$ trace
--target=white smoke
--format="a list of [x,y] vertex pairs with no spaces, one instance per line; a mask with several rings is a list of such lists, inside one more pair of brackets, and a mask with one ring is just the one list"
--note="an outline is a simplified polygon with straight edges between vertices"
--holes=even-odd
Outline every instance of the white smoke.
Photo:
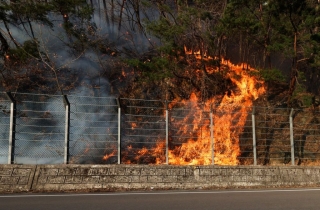
[[[123,1],[117,0],[113,1],[115,7],[111,7],[111,1],[106,0],[106,10],[102,1],[93,0],[95,11],[91,21],[96,27],[95,33],[88,38],[92,41],[102,43],[112,51],[117,52],[116,56],[105,54],[97,49],[87,49],[79,52],[69,48],[76,39],[67,35],[62,26],[63,20],[60,14],[50,14],[49,17],[54,23],[53,29],[45,25],[33,22],[32,27],[41,51],[42,59],[51,70],[59,73],[67,71],[76,76],[71,79],[77,78],[74,89],[64,90],[64,94],[67,94],[71,105],[70,150],[74,162],[86,162],[101,158],[107,152],[106,147],[115,145],[117,126],[117,107],[115,97],[111,95],[111,89],[106,72],[112,71],[112,64],[115,60],[123,58],[130,54],[138,57],[149,50],[155,39],[146,34],[144,30],[139,30],[138,22],[130,19],[135,12],[128,1],[121,9]],[[15,157],[15,163],[30,164],[63,163],[65,112],[62,96],[33,95],[15,94],[19,103],[17,113],[17,125]],[[21,27],[10,25],[10,32],[17,42],[22,44],[26,41],[32,39],[31,31],[26,31]],[[0,125],[0,145],[0,154],[7,154],[8,123],[1,120]],[[154,18],[157,14],[141,7],[140,18],[142,25],[144,18]],[[0,163],[7,163],[7,157],[0,155]],[[5,26],[0,24],[0,28],[2,32],[6,31]],[[121,24],[119,20],[120,12],[122,12]],[[0,105],[4,103],[1,99]],[[9,44],[14,47],[13,43]]]

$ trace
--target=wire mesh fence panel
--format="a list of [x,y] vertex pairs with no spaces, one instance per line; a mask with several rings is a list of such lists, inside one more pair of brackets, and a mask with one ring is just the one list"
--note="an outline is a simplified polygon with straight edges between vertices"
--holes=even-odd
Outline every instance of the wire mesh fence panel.
[[69,134],[70,142],[70,163],[117,163],[118,139],[118,108],[116,98],[112,97],[102,97],[80,96],[68,96],[70,104],[70,136]]
[[166,149],[165,145],[166,139],[166,125],[165,102],[154,100],[121,99],[121,105],[123,112],[123,122],[121,128],[121,162],[127,164],[161,164],[166,162]]
[[[320,114],[319,109],[296,109],[269,107],[255,107],[254,113],[251,107],[246,107],[241,105],[196,103],[196,100],[167,102],[155,100],[121,99],[110,97],[67,96],[67,100],[62,96],[53,95],[16,93],[11,96],[16,102],[15,117],[13,121],[15,130],[14,135],[10,135],[10,117],[11,99],[4,91],[0,95],[0,164],[8,163],[9,157],[19,164],[27,164],[64,163],[65,151],[69,151],[69,163],[115,164],[121,159],[122,164],[163,164],[167,163],[175,165],[208,165],[213,163],[219,165],[250,165],[254,163],[254,155],[256,151],[258,165],[281,165],[293,163],[299,165],[320,165]],[[10,154],[9,146],[10,136],[14,137],[13,158]],[[69,140],[69,150],[65,146],[65,140]],[[65,107],[70,101],[70,113]],[[254,148],[254,139],[256,143],[256,150]]]
[[[240,105],[220,104],[214,111],[214,144],[215,164],[224,165],[230,165],[247,164],[251,163],[251,157],[250,132],[251,127],[249,122],[247,122],[250,114],[250,109],[244,106]],[[246,131],[246,134],[243,132]]]
[[212,163],[212,136],[210,128],[211,124],[210,111],[210,107],[206,109],[204,104],[198,104],[200,103],[189,101],[191,102],[173,102],[169,104],[170,109],[169,132],[169,164],[179,165],[183,164],[208,165]]
[[239,163],[241,165],[252,165],[254,164],[253,145],[253,129],[254,129],[253,125],[252,116],[253,112],[252,107],[244,107],[239,111],[234,111],[234,118],[231,122],[236,125],[235,127],[236,129],[239,133],[239,141],[240,153],[238,157]]
[[8,157],[9,141],[10,121],[10,102],[7,98],[5,93],[0,92],[0,164],[3,164],[8,163]]
[[13,96],[17,102],[15,146],[15,162],[25,164],[36,163],[40,164],[49,163],[63,163],[64,146],[65,114],[62,96],[31,94],[22,94],[18,93]]
[[291,109],[278,108],[264,107],[256,107],[256,128],[257,150],[257,159],[259,165],[277,165],[290,164],[291,158],[290,130],[290,122],[289,118]]
[[319,165],[320,157],[320,112],[316,110],[305,109],[303,110],[294,110],[293,120],[294,134],[294,143],[295,159],[295,163],[299,165]]

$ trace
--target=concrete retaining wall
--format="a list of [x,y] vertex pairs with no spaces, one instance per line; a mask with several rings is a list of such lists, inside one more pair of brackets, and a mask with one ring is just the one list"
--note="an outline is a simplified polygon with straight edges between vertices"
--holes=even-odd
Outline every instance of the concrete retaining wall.
[[276,187],[297,187],[320,186],[320,167],[310,167],[290,166],[286,167],[274,166],[179,166],[163,165],[159,166],[147,165],[0,165],[0,192],[15,191],[52,191],[97,190],[133,190],[156,189],[190,189],[221,188]]
[[27,191],[31,189],[32,187],[32,182],[34,178],[36,167],[35,165],[0,165],[0,192],[11,191]]

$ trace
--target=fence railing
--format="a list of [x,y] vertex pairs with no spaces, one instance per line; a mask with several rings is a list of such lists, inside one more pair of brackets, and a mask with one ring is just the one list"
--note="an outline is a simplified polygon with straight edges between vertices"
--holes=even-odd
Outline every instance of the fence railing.
[[316,109],[293,109],[270,107],[244,107],[240,105],[205,104],[188,101],[177,102],[173,101],[145,100],[109,97],[67,96],[17,93],[13,94],[0,92],[0,164],[45,164],[66,163],[125,164],[186,164],[253,165],[280,165],[284,164],[299,165],[319,165],[320,155],[320,112]]

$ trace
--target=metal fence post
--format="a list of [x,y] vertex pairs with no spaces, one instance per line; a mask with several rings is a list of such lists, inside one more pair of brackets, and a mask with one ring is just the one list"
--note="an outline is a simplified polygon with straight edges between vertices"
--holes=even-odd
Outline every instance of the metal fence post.
[[64,164],[68,164],[69,162],[69,158],[70,154],[69,149],[69,144],[70,126],[70,104],[68,99],[66,95],[63,95],[63,100],[65,108],[65,133],[64,150]]
[[166,164],[169,164],[169,160],[168,156],[169,156],[168,152],[169,142],[169,114],[168,107],[168,103],[169,102],[165,101],[166,117],[165,121],[166,123],[166,153],[165,151],[166,157]]
[[10,101],[10,121],[9,136],[9,140],[8,157],[8,164],[14,164],[15,160],[15,142],[16,124],[16,102],[10,92],[5,93]]
[[257,150],[256,139],[256,135],[255,120],[255,107],[253,107],[252,114],[252,128],[253,144],[253,156],[254,164],[256,167],[257,163],[257,153],[256,148]]
[[116,98],[118,109],[118,144],[117,149],[118,153],[117,155],[118,159],[117,163],[120,164],[121,164],[121,110],[120,99],[118,98]]
[[294,142],[293,127],[293,115],[294,109],[292,108],[291,110],[289,119],[290,123],[290,138],[291,154],[291,161],[292,165],[295,165],[294,147]]
[[213,128],[214,130],[213,125],[213,108],[211,104],[210,111],[210,132],[211,148],[211,160],[212,158],[211,164],[214,165],[214,132]]

